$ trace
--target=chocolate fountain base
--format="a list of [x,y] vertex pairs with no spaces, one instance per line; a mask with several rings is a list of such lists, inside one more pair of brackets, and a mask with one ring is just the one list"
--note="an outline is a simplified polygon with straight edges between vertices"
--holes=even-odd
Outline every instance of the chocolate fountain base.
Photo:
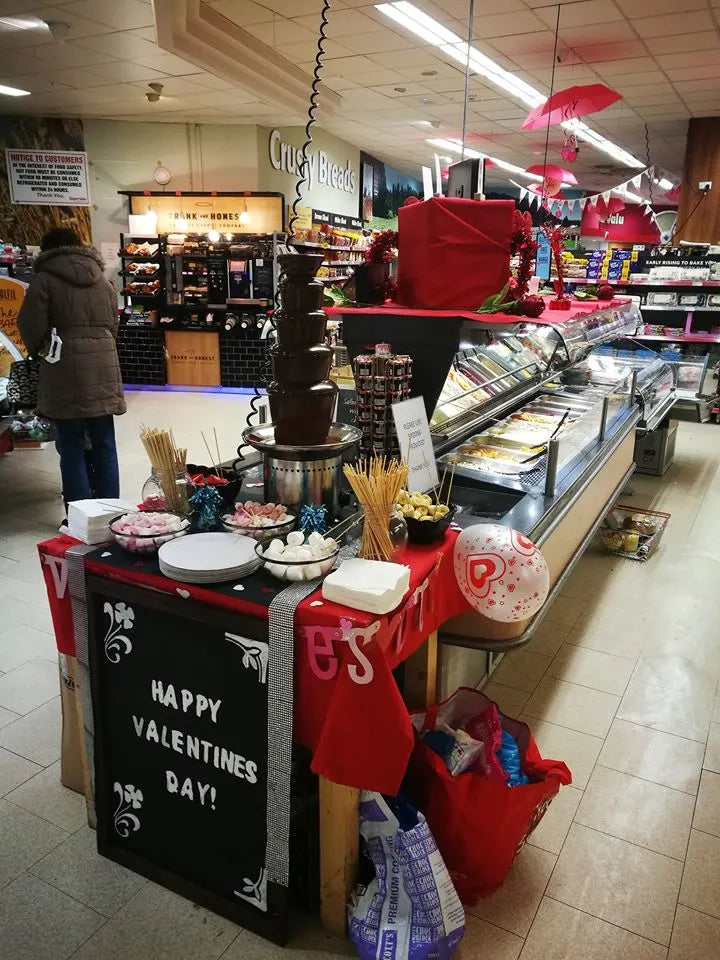
[[304,504],[324,504],[331,519],[337,518],[340,509],[339,498],[342,482],[342,453],[360,439],[361,433],[355,426],[339,423],[332,423],[325,444],[309,446],[298,446],[275,443],[273,424],[250,427],[243,432],[243,441],[263,453],[264,496],[267,502],[280,502],[291,508],[298,508]]

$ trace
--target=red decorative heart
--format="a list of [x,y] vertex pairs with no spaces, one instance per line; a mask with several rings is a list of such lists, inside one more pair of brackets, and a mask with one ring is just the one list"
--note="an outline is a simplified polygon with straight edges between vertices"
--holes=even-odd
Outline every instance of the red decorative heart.
[[508,584],[507,587],[508,592],[512,593],[516,589],[516,585],[514,584]]
[[505,563],[502,557],[496,554],[473,554],[466,557],[466,577],[469,588],[472,594],[479,599],[483,599],[489,595],[492,582],[499,580],[505,574]]
[[510,535],[511,543],[517,552],[525,556],[532,556],[536,550],[535,544],[525,536],[513,530]]

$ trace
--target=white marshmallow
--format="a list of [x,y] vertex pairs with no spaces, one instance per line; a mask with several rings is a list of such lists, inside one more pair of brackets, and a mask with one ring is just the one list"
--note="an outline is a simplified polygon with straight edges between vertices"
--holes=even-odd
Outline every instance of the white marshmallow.
[[304,542],[304,534],[300,531],[293,531],[287,535],[287,545],[301,546]]

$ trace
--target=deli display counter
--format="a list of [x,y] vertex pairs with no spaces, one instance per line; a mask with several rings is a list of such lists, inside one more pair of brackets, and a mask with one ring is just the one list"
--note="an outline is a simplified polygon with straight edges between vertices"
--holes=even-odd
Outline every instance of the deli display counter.
[[550,569],[551,591],[544,608],[531,620],[518,623],[501,623],[474,612],[462,614],[445,624],[440,637],[447,644],[498,652],[528,643],[606,513],[633,472],[636,430],[651,430],[665,418],[675,398],[673,369],[654,355],[605,356],[602,346],[636,332],[637,310],[631,305],[622,310],[601,311],[557,325],[530,323],[504,329],[466,325],[431,420],[431,432],[440,473],[452,471],[456,521],[462,527],[481,521],[507,524],[540,546]]

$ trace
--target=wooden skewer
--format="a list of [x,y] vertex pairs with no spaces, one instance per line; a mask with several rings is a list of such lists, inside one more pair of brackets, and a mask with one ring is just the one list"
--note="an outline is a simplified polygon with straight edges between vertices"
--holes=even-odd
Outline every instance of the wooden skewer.
[[201,430],[201,436],[206,449],[210,458],[210,464],[214,472],[215,470],[214,457],[211,451],[207,440],[203,432]]
[[448,486],[446,501],[445,505],[449,508],[451,494],[454,477],[457,461],[453,462],[451,474],[450,482]]
[[220,477],[221,475],[221,458],[218,440],[216,428],[213,426],[213,433],[215,442],[215,446],[217,453],[218,460],[217,461],[217,476]]

